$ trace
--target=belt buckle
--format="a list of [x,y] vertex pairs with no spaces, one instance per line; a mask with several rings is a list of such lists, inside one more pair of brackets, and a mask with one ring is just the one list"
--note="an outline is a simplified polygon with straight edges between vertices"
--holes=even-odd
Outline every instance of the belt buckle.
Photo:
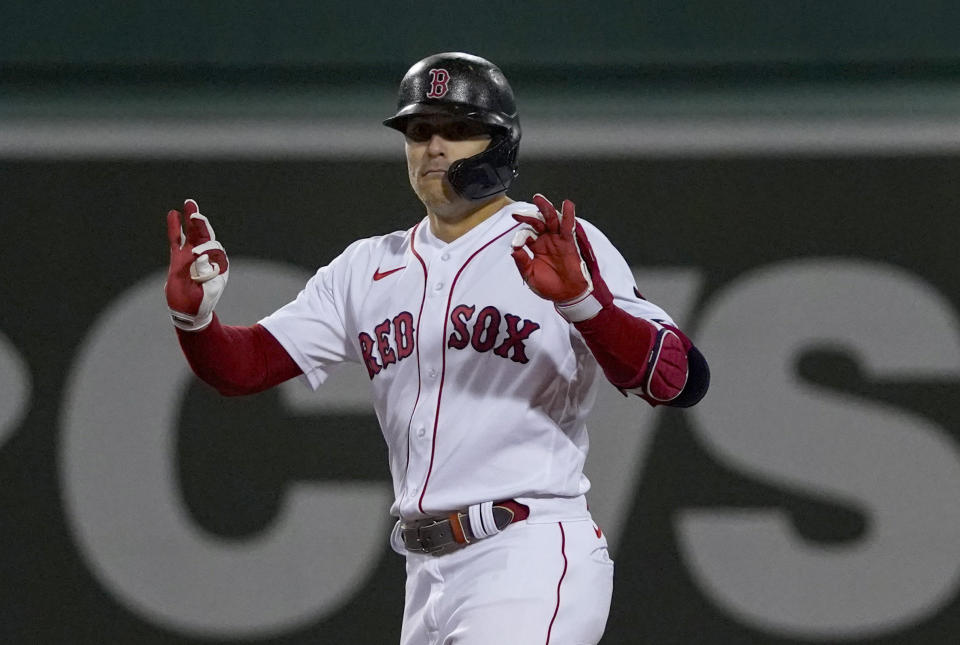
[[435,556],[442,555],[460,546],[455,541],[436,543],[436,536],[433,535],[431,529],[433,529],[446,520],[442,519],[433,519],[428,523],[406,529],[413,533],[412,537],[416,544],[416,548],[411,548],[411,545],[404,541],[406,546],[410,550]]
[[418,526],[416,530],[416,537],[417,543],[420,547],[423,553],[434,555],[438,551],[443,548],[443,545],[435,545],[433,536],[423,530],[435,527],[439,522],[434,519],[431,523]]

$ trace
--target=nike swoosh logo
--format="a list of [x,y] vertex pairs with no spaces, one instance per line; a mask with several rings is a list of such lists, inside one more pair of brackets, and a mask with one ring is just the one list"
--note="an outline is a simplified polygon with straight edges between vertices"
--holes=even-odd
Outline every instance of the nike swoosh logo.
[[396,272],[400,271],[406,267],[401,267],[383,272],[378,269],[374,271],[373,278],[374,281],[378,281]]
[[595,525],[594,531],[598,539],[602,538],[602,532],[600,528]]

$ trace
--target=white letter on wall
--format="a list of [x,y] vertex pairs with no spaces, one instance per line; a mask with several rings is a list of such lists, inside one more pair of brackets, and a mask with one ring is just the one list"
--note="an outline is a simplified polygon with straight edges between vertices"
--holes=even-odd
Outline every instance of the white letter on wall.
[[716,604],[746,623],[774,633],[813,638],[866,638],[919,621],[941,607],[957,590],[960,567],[960,455],[954,442],[939,426],[916,413],[802,382],[796,372],[796,359],[806,349],[827,344],[854,353],[868,379],[957,378],[960,373],[960,330],[950,305],[927,284],[894,266],[850,260],[820,260],[787,262],[749,274],[715,295],[698,327],[697,340],[711,364],[713,379],[707,399],[691,410],[699,436],[718,459],[737,471],[798,492],[830,498],[865,509],[869,517],[867,536],[855,544],[822,546],[800,539],[785,516],[778,511],[686,510],[678,517],[681,548],[695,580]]
[[0,447],[14,431],[27,411],[31,393],[31,382],[30,371],[13,345],[6,336],[0,333]]
[[[67,517],[89,568],[114,596],[142,617],[173,631],[215,637],[266,637],[319,620],[344,605],[363,584],[384,551],[391,526],[387,512],[392,498],[390,483],[299,484],[290,491],[276,523],[262,534],[244,541],[218,539],[198,528],[189,516],[178,490],[175,459],[176,420],[189,379],[189,369],[179,347],[163,301],[164,274],[154,274],[123,294],[101,316],[83,344],[67,382],[60,453],[62,483]],[[241,259],[231,263],[231,282],[218,311],[227,323],[249,324],[294,297],[309,276],[298,269],[272,263]],[[337,401],[337,407],[369,412],[368,384],[337,389],[352,394]],[[361,369],[355,369],[357,384],[367,380]]]

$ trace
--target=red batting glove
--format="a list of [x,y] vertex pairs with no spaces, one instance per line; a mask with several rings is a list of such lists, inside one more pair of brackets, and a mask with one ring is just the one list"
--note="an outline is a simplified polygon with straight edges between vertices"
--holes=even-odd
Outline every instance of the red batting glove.
[[558,312],[571,322],[580,322],[595,317],[604,306],[612,305],[613,297],[600,275],[599,267],[583,228],[576,224],[574,203],[564,199],[560,214],[543,195],[537,193],[532,200],[539,210],[537,215],[513,214],[513,218],[524,225],[514,236],[512,256],[525,282],[540,297],[553,301]]
[[186,235],[181,225],[181,212],[170,210],[167,215],[167,230],[170,247],[170,264],[164,289],[173,324],[180,329],[187,331],[199,331],[208,326],[212,320],[214,308],[227,283],[228,275],[228,260],[223,246],[217,241],[212,227],[206,217],[199,213],[198,205],[193,199],[184,201],[184,216],[186,220]]

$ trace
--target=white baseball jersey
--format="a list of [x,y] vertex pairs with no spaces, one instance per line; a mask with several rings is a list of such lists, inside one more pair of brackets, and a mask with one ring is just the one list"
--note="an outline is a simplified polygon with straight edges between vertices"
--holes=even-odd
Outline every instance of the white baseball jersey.
[[[375,410],[387,444],[395,497],[390,513],[406,520],[441,514],[486,501],[509,499],[580,498],[590,486],[582,471],[588,447],[585,419],[593,402],[598,365],[574,326],[562,318],[551,303],[534,294],[524,283],[511,256],[511,240],[518,225],[510,213],[537,213],[533,204],[513,202],[450,244],[435,238],[426,218],[409,230],[357,241],[312,277],[295,300],[260,321],[295,360],[314,389],[321,385],[333,365],[346,361],[359,362],[370,376]],[[636,316],[673,323],[665,311],[638,296],[629,266],[607,238],[590,223],[578,219],[594,249],[602,274],[618,306]]]

